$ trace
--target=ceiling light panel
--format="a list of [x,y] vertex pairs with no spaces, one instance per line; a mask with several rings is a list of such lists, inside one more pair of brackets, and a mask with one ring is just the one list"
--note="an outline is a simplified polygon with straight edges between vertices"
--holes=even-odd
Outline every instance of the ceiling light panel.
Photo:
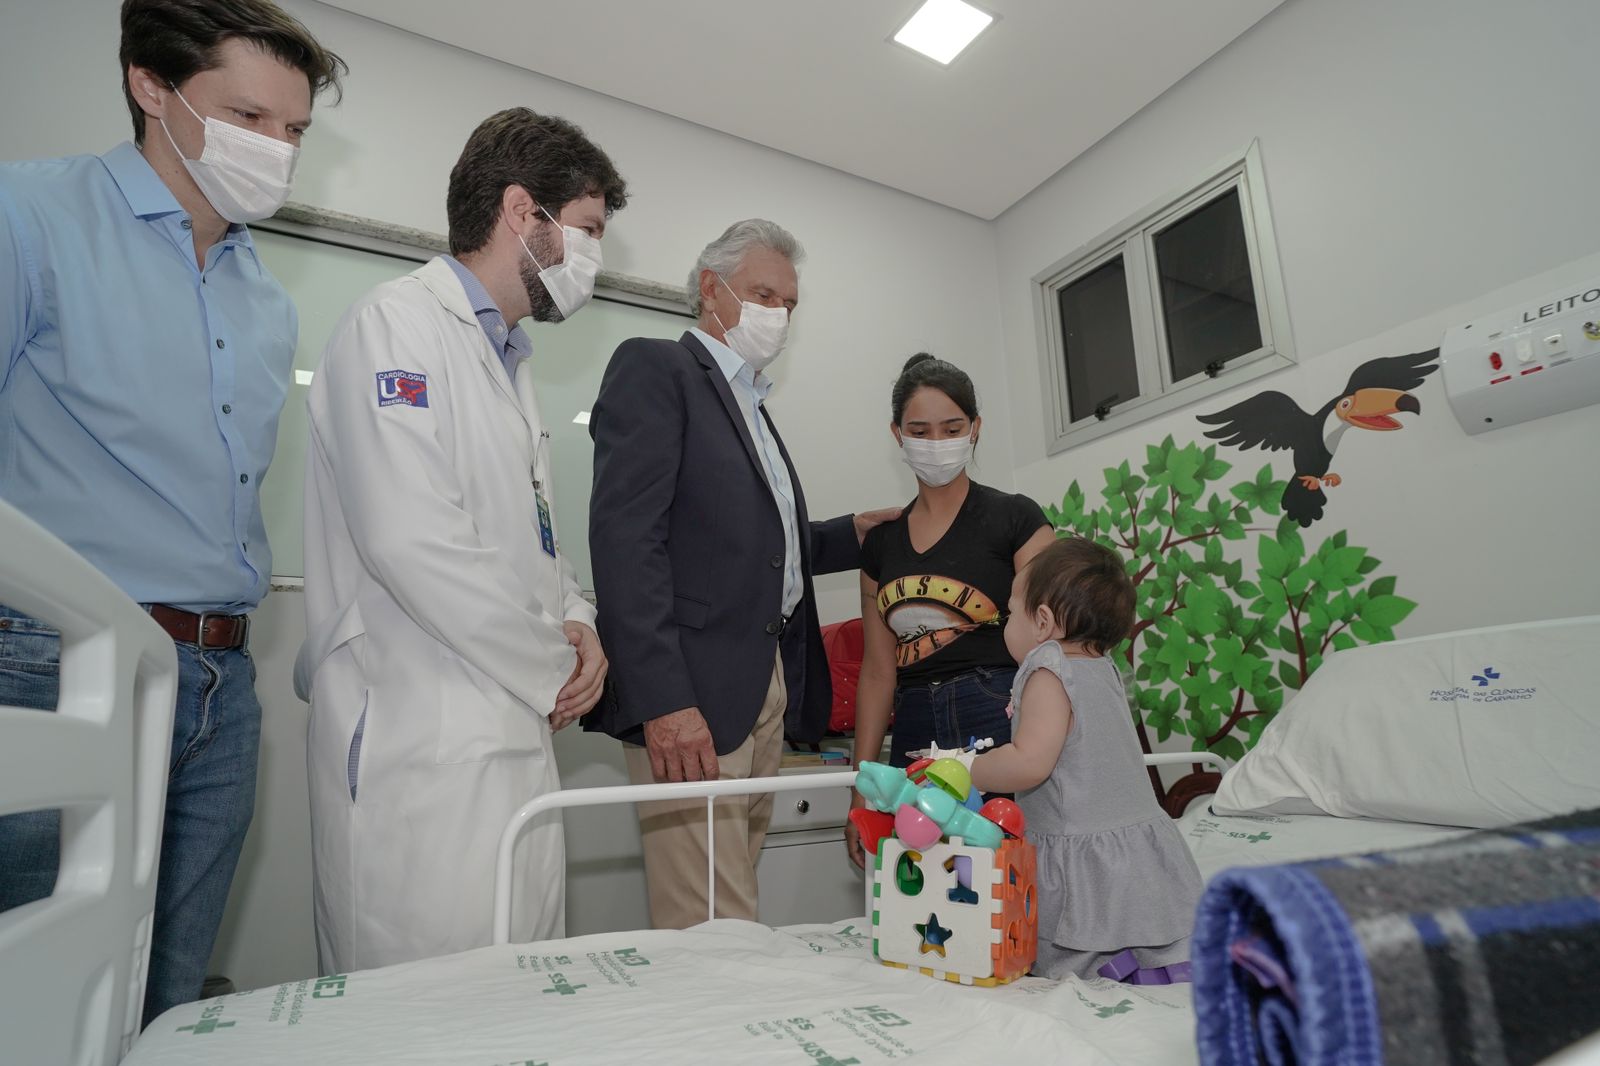
[[961,0],[926,0],[892,39],[942,64],[949,64],[986,28],[995,20],[993,16]]

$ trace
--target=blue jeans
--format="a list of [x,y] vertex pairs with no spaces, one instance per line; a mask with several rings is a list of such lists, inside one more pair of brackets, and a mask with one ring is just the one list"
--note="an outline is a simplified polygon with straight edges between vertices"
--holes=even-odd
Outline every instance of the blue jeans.
[[897,686],[894,696],[894,718],[891,743],[891,765],[904,768],[912,761],[906,752],[926,748],[935,743],[942,748],[964,748],[971,738],[992,738],[996,746],[1009,743],[1011,736],[1011,720],[1004,712],[1011,699],[1011,686],[1017,671],[1012,667],[981,668],[944,681]]
[[[170,1007],[198,999],[254,804],[261,711],[254,689],[255,667],[246,649],[201,651],[196,645],[177,643],[179,679],[143,1022],[147,1024]],[[0,606],[0,703],[54,712],[58,693],[59,641],[55,629]],[[0,911],[45,897],[53,892],[59,863],[60,814],[52,809],[0,817]]]

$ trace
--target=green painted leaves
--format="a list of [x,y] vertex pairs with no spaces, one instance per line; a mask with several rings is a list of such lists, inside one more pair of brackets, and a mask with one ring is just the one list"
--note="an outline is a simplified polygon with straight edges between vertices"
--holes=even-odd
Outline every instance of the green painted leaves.
[[1171,437],[1146,449],[1146,462],[1136,471],[1128,461],[1105,469],[1097,506],[1074,480],[1059,504],[1045,509],[1059,536],[1084,535],[1120,551],[1137,588],[1133,635],[1117,650],[1122,667],[1133,674],[1137,719],[1146,745],[1183,734],[1195,750],[1210,749],[1229,758],[1240,758],[1286,701],[1286,693],[1298,690],[1329,654],[1389,639],[1417,604],[1397,594],[1394,575],[1375,576],[1382,564],[1340,530],[1311,549],[1295,523],[1280,517],[1284,481],[1274,478],[1270,463],[1224,492],[1216,483],[1233,469],[1211,446],[1179,445]]

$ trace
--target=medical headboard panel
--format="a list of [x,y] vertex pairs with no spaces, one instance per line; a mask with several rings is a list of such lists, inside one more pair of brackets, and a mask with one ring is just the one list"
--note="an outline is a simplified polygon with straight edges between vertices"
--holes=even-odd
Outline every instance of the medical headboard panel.
[[1600,276],[1507,310],[1488,314],[1448,330],[1440,348],[1445,392],[1460,424],[1469,435],[1481,433],[1600,402]]

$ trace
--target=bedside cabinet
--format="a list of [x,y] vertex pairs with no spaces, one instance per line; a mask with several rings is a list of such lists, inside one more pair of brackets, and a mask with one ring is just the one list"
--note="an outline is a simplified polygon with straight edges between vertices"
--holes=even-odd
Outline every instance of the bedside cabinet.
[[[830,921],[863,916],[863,873],[850,861],[842,836],[852,793],[849,788],[836,786],[775,794],[772,818],[757,866],[759,889],[758,921],[770,926]],[[846,767],[806,767],[781,770],[782,777],[800,774],[833,775],[854,773]]]

